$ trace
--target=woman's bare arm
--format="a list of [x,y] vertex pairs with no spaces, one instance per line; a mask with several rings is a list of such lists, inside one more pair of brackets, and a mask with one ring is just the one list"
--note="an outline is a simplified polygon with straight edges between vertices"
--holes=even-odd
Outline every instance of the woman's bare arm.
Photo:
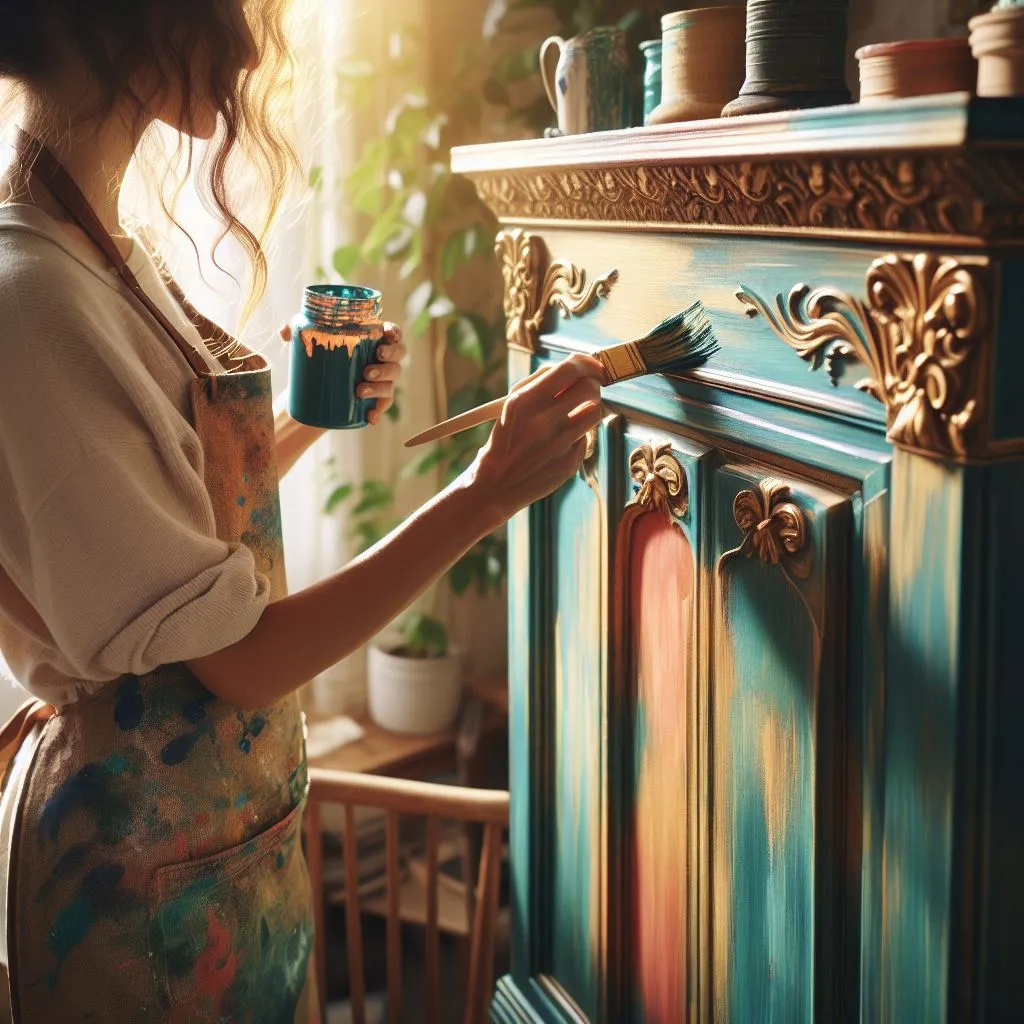
[[477,542],[519,510],[550,493],[576,471],[583,457],[586,433],[601,421],[600,386],[604,371],[597,359],[576,355],[513,393],[474,465],[381,542],[324,581],[270,605],[249,635],[226,649],[188,663],[210,692],[241,707],[267,707],[360,647],[393,620]]
[[425,505],[385,539],[322,582],[269,605],[251,634],[231,647],[190,663],[190,667],[207,688],[222,698],[243,707],[269,706],[364,644],[407,607],[473,545],[501,523],[501,516],[483,506],[471,483],[460,479]]

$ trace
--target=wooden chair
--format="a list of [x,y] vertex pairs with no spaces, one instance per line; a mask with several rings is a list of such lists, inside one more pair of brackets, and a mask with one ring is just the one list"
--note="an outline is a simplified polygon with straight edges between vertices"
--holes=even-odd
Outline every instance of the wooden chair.
[[[326,999],[326,943],[324,925],[324,865],[321,809],[325,803],[343,806],[345,837],[356,837],[356,808],[374,808],[386,812],[387,935],[388,1020],[400,1020],[402,999],[399,837],[400,817],[409,815],[425,820],[426,852],[426,919],[425,924],[426,1024],[440,1022],[440,973],[438,911],[438,860],[439,824],[442,820],[483,825],[484,832],[469,939],[469,958],[464,1024],[481,1024],[486,1021],[493,982],[495,923],[497,917],[503,833],[508,824],[509,800],[507,791],[472,789],[311,767],[309,796],[306,813],[308,865],[316,904],[316,951],[321,1001]],[[350,988],[354,1024],[365,1024],[365,985],[356,842],[344,842],[345,895]]]

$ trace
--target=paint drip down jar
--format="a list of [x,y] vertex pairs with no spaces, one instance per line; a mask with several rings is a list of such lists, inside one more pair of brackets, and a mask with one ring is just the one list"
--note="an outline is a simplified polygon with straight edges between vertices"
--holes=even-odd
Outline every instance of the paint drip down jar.
[[381,293],[371,288],[347,285],[313,285],[305,289],[303,313],[292,322],[292,344],[289,392],[289,412],[293,419],[310,426],[329,429],[348,429],[366,426],[375,398],[360,399],[356,393],[367,365],[375,360],[376,350],[384,335],[381,313]]

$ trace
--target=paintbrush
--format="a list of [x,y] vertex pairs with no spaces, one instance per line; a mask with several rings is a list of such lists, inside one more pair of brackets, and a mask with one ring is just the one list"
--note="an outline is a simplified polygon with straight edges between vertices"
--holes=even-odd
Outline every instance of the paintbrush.
[[[710,321],[702,304],[698,301],[688,309],[664,320],[643,338],[600,350],[593,355],[604,365],[607,377],[606,384],[616,383],[647,374],[662,372],[679,372],[702,365],[719,350]],[[404,446],[412,447],[449,437],[464,430],[499,417],[507,395],[448,419],[407,440]]]

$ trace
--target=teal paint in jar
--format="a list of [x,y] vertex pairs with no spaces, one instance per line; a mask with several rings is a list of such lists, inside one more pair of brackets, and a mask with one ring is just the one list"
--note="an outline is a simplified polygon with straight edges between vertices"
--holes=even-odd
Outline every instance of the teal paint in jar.
[[662,39],[644,41],[639,47],[644,59],[643,92],[643,123],[645,127],[649,122],[649,114],[661,103],[662,93]]
[[356,388],[362,382],[366,366],[375,360],[376,350],[384,335],[381,313],[381,293],[371,288],[347,285],[316,285],[305,288],[303,313],[292,322],[292,344],[289,392],[289,412],[293,419],[310,426],[329,429],[351,429],[368,425],[368,414],[374,406],[376,398],[361,399],[356,396]]

